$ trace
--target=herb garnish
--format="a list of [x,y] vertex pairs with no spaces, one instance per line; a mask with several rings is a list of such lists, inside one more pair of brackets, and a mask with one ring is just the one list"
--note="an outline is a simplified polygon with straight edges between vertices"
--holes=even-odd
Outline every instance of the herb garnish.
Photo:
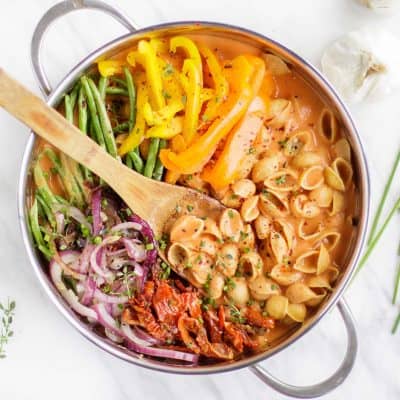
[[235,306],[236,305],[230,304],[229,308],[230,312],[230,317],[231,321],[236,323],[243,324],[247,322],[246,318],[241,315],[241,311]]
[[161,270],[162,270],[160,274],[160,278],[165,280],[169,278],[171,271],[171,269],[169,265],[164,262],[161,262]]
[[11,328],[15,311],[16,304],[15,301],[11,301],[8,299],[6,304],[0,303],[0,311],[2,315],[1,321],[0,338],[0,359],[7,357],[5,351],[5,346],[8,342],[9,338],[13,336],[13,332]]

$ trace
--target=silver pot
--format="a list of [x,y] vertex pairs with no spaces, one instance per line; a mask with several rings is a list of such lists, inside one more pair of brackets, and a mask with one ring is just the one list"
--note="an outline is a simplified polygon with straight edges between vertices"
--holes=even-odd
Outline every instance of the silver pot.
[[[241,28],[224,24],[189,21],[189,22],[163,24],[142,29],[138,29],[134,23],[120,11],[100,1],[94,0],[66,0],[49,9],[39,22],[33,36],[31,48],[32,65],[39,85],[50,106],[56,106],[66,91],[70,89],[79,76],[101,56],[110,56],[130,46],[139,39],[167,34],[179,34],[191,32],[205,33],[227,38],[232,38],[252,45],[280,56],[300,74],[335,112],[352,147],[358,199],[356,210],[357,225],[355,234],[349,244],[345,265],[333,292],[320,307],[317,313],[299,328],[264,352],[237,361],[212,365],[192,367],[176,366],[142,357],[106,340],[95,333],[74,314],[52,284],[47,273],[47,269],[35,248],[28,228],[26,203],[29,192],[29,170],[36,140],[35,134],[31,133],[23,158],[18,191],[18,201],[19,217],[24,243],[34,270],[45,291],[62,314],[81,334],[104,350],[122,359],[139,366],[165,372],[183,374],[209,374],[223,372],[248,367],[264,382],[279,392],[289,396],[304,398],[311,398],[320,396],[339,386],[349,374],[355,361],[357,349],[357,337],[353,319],[343,297],[343,293],[354,270],[362,248],[366,232],[369,207],[369,178],[366,160],[359,136],[348,110],[331,86],[312,65],[282,45],[260,34]],[[336,304],[347,329],[348,342],[346,354],[342,363],[332,376],[320,383],[305,387],[297,387],[281,382],[264,369],[258,363],[283,350],[313,328]],[[42,66],[40,52],[43,37],[48,27],[58,18],[73,11],[83,9],[93,9],[103,11],[118,21],[128,29],[129,33],[106,44],[89,55],[67,74],[55,89],[51,88]]]

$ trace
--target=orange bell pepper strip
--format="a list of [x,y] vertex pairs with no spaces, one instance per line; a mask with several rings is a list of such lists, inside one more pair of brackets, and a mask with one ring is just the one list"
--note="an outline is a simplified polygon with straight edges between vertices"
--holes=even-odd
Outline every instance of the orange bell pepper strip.
[[222,117],[217,118],[211,125],[206,133],[196,139],[192,145],[180,154],[176,154],[170,150],[163,150],[160,154],[160,159],[166,168],[173,171],[187,174],[199,172],[211,158],[220,142],[242,118],[246,112],[251,102],[257,94],[261,85],[265,71],[265,65],[263,61],[257,58],[249,60],[244,56],[238,56],[233,61],[231,71],[229,74],[229,82],[234,93],[224,104],[221,110]]
[[225,145],[221,154],[214,165],[210,168],[206,167],[201,174],[201,178],[212,185],[213,189],[218,190],[226,187],[237,179],[237,175],[240,170],[244,158],[251,150],[252,146],[263,123],[263,118],[256,113],[248,113],[238,125],[236,129],[231,132],[228,137]]
[[218,60],[212,51],[208,47],[204,46],[199,46],[200,53],[204,58],[207,64],[209,70],[214,82],[215,96],[211,101],[209,101],[204,112],[203,117],[206,121],[210,120],[215,117],[218,108],[224,100],[225,101],[229,91],[229,85],[227,80],[223,74],[221,66]]
[[103,77],[107,77],[112,76],[116,74],[122,74],[123,70],[123,66],[125,65],[125,62],[120,61],[116,60],[105,60],[97,62],[99,72]]
[[197,67],[193,59],[185,59],[182,70],[182,73],[188,77],[188,85],[186,95],[185,118],[184,117],[183,136],[188,145],[192,142],[197,130],[199,116],[201,108],[201,76]]
[[137,100],[136,105],[137,109],[136,118],[135,124],[132,130],[129,134],[124,140],[118,150],[119,155],[122,156],[135,149],[140,143],[144,137],[145,134],[146,124],[145,118],[143,113],[143,109],[146,103],[148,103],[148,90],[146,84],[146,80],[143,73],[139,75],[137,83]]
[[147,81],[150,87],[150,94],[154,108],[159,109],[163,108],[165,105],[165,101],[163,93],[162,79],[157,56],[155,50],[150,44],[150,43],[144,40],[139,40],[137,51],[130,52],[127,56],[127,60],[130,65],[135,66],[137,61],[145,69]]

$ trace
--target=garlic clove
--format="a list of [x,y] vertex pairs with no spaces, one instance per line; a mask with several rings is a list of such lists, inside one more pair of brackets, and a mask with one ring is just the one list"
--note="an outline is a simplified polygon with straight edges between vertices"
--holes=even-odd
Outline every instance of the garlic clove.
[[367,27],[348,33],[330,45],[323,54],[321,61],[323,73],[348,103],[355,103],[363,100],[368,97],[376,99],[390,93],[400,86],[400,54],[397,50],[400,46],[400,40],[390,33],[379,28],[371,27]]

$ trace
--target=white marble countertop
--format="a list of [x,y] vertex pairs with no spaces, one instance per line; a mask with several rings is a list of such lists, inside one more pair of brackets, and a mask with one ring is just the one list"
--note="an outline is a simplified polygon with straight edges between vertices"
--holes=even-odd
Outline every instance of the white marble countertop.
[[[23,246],[17,221],[16,191],[21,159],[27,136],[27,129],[0,110],[1,147],[0,154],[0,300],[10,297],[16,300],[15,334],[7,347],[8,358],[0,361],[0,398],[9,400],[38,399],[69,400],[73,398],[90,400],[161,399],[281,399],[285,398],[264,385],[248,370],[210,376],[175,376],[150,371],[125,363],[102,352],[79,335],[63,318],[45,295],[32,271]],[[141,27],[162,22],[190,19],[222,21],[254,29],[279,41],[301,54],[317,66],[324,47],[341,34],[366,24],[382,24],[400,37],[400,14],[385,19],[355,6],[352,0],[279,0],[249,0],[238,3],[231,0],[149,0],[145,1],[107,0],[109,4],[120,5]],[[394,337],[389,332],[399,308],[390,305],[400,233],[397,216],[363,272],[345,294],[356,319],[360,345],[357,361],[353,370],[342,386],[325,397],[330,400],[349,399],[400,399],[400,377],[398,364],[400,353],[400,332]],[[322,379],[335,370],[342,358],[346,344],[344,328],[335,310],[313,330],[290,348],[266,361],[264,365],[277,376],[293,384],[310,384]],[[81,58],[89,51],[124,32],[123,28],[100,13],[81,12],[70,15],[53,26],[45,43],[44,59],[51,81],[55,83]],[[378,102],[372,102],[350,107],[360,131],[370,165],[372,186],[372,203],[375,207],[400,142],[399,113],[400,96],[399,92]],[[30,67],[29,50],[31,35],[38,20],[55,0],[2,0],[0,4],[0,64],[30,88],[39,93]],[[397,184],[390,197],[393,202],[400,190]]]

